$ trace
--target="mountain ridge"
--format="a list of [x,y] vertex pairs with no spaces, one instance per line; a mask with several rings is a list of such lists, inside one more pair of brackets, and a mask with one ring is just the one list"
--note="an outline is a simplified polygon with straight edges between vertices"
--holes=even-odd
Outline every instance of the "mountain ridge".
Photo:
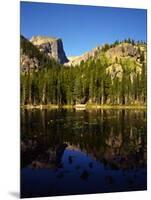
[[46,55],[50,57],[50,58],[54,58],[55,60],[61,64],[63,64],[67,62],[68,62],[68,58],[66,56],[63,45],[62,39],[58,38],[51,37],[45,36],[33,36],[30,40],[30,42],[34,45],[42,52]]
[[[74,66],[79,65],[82,61],[84,62],[88,60],[88,59],[92,57],[93,58],[97,58],[97,55],[99,55],[101,51],[105,52],[107,57],[108,58],[112,60],[114,63],[114,61],[117,57],[119,59],[123,57],[134,57],[137,61],[141,56],[141,51],[144,52],[145,52],[145,57],[147,57],[146,52],[147,52],[146,45],[147,44],[140,45],[142,44],[131,44],[131,43],[126,41],[125,43],[124,41],[115,45],[111,45],[105,44],[101,46],[101,45],[94,48],[90,51],[86,52],[83,54],[79,56],[68,57],[69,61],[70,62],[63,64],[67,66],[73,65],[71,66]],[[144,46],[146,47],[143,47]]]

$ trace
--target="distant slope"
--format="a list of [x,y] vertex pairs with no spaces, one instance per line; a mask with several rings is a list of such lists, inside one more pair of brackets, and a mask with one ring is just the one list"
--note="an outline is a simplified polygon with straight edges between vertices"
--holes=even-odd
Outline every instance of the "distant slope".
[[69,59],[69,62],[64,64],[67,66],[74,66],[78,65],[82,62],[86,62],[89,58],[95,59],[99,58],[100,54],[100,53],[104,52],[107,57],[108,58],[113,62],[117,59],[127,58],[131,58],[137,61],[138,62],[140,62],[140,57],[141,59],[142,54],[144,54],[146,60],[146,55],[147,49],[146,44],[137,44],[126,41],[123,41],[123,42],[112,44],[113,45],[106,44],[102,46],[98,46],[90,51],[91,52],[87,52],[80,56],[71,57],[67,58]]
[[93,49],[89,52],[87,52],[79,56],[69,57],[68,56],[69,62],[64,64],[64,65],[69,66],[73,65],[72,66],[80,65],[80,64],[82,61],[85,62],[90,58],[92,58],[90,57],[94,58],[99,54],[101,50],[101,46],[97,46],[97,47]]

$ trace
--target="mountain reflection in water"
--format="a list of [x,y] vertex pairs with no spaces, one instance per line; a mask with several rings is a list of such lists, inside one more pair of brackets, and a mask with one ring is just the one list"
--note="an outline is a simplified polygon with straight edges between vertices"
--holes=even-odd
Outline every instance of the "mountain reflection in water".
[[142,110],[101,110],[93,111],[57,110],[38,110],[21,110],[21,197],[32,197],[77,194],[82,194],[108,192],[128,191],[135,190],[143,190],[147,189],[147,182],[146,155],[147,151],[146,142],[147,138],[146,129],[146,111]]

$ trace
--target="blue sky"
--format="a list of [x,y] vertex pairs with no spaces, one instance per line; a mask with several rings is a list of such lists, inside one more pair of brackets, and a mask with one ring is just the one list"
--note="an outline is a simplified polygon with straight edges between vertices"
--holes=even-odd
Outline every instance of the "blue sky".
[[130,37],[136,40],[142,40],[146,41],[146,10],[140,9],[133,9],[115,8],[107,7],[85,6],[69,5],[61,4],[39,3],[25,2],[21,2],[21,9],[20,13],[21,19],[21,32],[26,38],[30,38],[35,35],[40,35],[51,36],[63,39],[64,48],[67,56],[73,56],[80,55],[85,52],[90,50],[98,45],[106,43],[112,43],[116,40],[121,40]]

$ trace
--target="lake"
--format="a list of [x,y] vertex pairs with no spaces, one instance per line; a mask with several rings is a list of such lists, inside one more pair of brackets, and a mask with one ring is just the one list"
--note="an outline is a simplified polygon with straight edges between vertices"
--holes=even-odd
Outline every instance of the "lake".
[[29,110],[21,109],[21,198],[33,197],[63,195],[80,194],[99,193],[128,191],[147,190],[147,129],[146,110],[124,109],[111,109],[85,110],[81,111],[66,109],[39,110],[35,109]]

